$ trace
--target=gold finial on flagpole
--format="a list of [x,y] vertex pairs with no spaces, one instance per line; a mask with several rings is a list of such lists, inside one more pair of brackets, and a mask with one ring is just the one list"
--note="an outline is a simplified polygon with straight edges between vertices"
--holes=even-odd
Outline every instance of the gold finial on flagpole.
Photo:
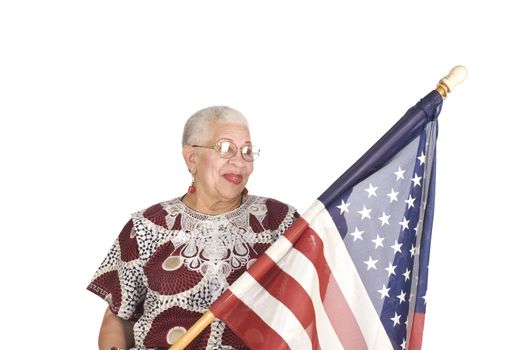
[[448,93],[452,91],[457,85],[461,83],[466,79],[467,75],[467,68],[461,65],[459,65],[454,67],[450,70],[449,74],[441,79],[437,85],[436,90],[444,99]]

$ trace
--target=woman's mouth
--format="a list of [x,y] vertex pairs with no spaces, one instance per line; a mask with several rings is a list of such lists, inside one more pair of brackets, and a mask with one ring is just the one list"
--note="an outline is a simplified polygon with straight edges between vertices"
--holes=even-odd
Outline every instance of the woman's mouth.
[[237,185],[241,183],[243,178],[242,177],[241,175],[233,174],[226,174],[222,176],[228,181],[232,183]]

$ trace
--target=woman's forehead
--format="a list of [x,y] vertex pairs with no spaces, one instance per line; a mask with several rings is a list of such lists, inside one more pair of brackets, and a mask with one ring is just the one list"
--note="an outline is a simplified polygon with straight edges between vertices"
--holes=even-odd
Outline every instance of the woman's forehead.
[[209,126],[210,141],[215,141],[222,138],[233,139],[231,140],[245,142],[250,141],[250,133],[248,128],[245,124],[232,122],[212,122]]

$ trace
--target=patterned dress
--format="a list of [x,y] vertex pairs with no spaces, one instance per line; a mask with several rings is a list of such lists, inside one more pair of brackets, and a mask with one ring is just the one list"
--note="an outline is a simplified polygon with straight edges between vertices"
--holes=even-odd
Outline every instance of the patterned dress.
[[[248,196],[247,200],[238,208],[222,215],[212,216],[193,211],[178,198],[157,204],[134,214],[124,227],[87,288],[106,300],[112,312],[124,319],[134,321],[135,349],[166,349],[172,344],[207,311],[209,305],[221,295],[292,223],[297,215],[295,209],[274,199],[252,196]],[[216,319],[186,349],[247,349],[246,345],[222,322]]]

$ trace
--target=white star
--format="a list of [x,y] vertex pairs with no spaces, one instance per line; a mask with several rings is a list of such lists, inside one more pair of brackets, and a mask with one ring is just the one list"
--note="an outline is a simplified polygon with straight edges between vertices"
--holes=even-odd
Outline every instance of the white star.
[[400,324],[400,319],[401,315],[398,315],[395,311],[395,314],[393,318],[389,318],[393,321],[393,327],[398,324]]
[[401,248],[403,244],[397,242],[399,241],[395,240],[395,244],[390,247],[393,248],[393,249],[396,255],[396,252],[402,253]]
[[384,211],[382,216],[378,218],[381,222],[381,226],[383,227],[385,225],[389,225],[389,221],[390,215],[386,215]]
[[427,304],[427,295],[425,295],[421,298],[424,299],[424,304]]
[[414,183],[415,188],[417,186],[421,186],[420,181],[423,178],[421,177],[420,177],[415,173],[414,177],[410,180]]
[[381,246],[382,247],[383,247],[383,243],[384,237],[380,237],[377,233],[377,235],[376,239],[372,240],[373,243],[375,243],[375,249],[376,249]]
[[411,222],[404,217],[404,220],[401,222],[398,223],[403,227],[404,231],[405,229],[409,229],[409,222]]
[[372,196],[377,196],[376,193],[376,189],[377,191],[378,187],[374,187],[370,182],[369,187],[369,188],[364,191],[368,192],[368,198],[370,198]]
[[412,245],[410,251],[409,249],[411,256],[412,258],[415,254],[415,251],[416,249],[414,245]]
[[416,158],[420,161],[420,165],[423,165],[425,162],[426,157],[425,156],[423,152],[423,150],[421,154],[419,157]]
[[406,268],[406,270],[404,274],[402,275],[405,277],[405,281],[409,280],[410,278],[411,271],[410,270]]
[[405,302],[406,295],[407,294],[402,291],[404,290],[401,290],[399,295],[397,297],[400,301],[400,305],[403,302]]
[[392,203],[394,201],[398,201],[397,195],[398,197],[399,192],[395,192],[393,188],[392,188],[390,193],[386,195],[390,197],[390,203]]
[[372,268],[376,270],[376,262],[377,264],[378,260],[372,260],[372,257],[370,256],[368,261],[364,261],[364,262],[367,266],[367,271],[368,271]]
[[400,345],[403,350],[407,349],[406,348],[406,339],[404,338],[402,343]]
[[370,213],[371,211],[371,209],[366,208],[365,205],[364,205],[362,210],[357,212],[361,214],[361,220],[362,220],[367,217],[367,218],[371,219]]
[[416,199],[417,198],[413,198],[411,194],[408,199],[404,201],[408,204],[408,208],[414,207],[414,202]]
[[393,266],[391,262],[389,262],[389,266],[386,268],[385,269],[388,273],[388,277],[390,277],[392,275],[396,275],[395,270],[397,266]]
[[340,209],[340,215],[341,215],[345,212],[349,213],[348,206],[349,208],[350,203],[347,203],[342,200],[341,203],[342,201],[341,205],[340,205],[336,207]]
[[389,292],[390,288],[386,288],[385,284],[384,284],[382,289],[377,291],[381,294],[381,298],[383,301],[384,297],[390,298],[389,297]]
[[397,171],[393,173],[396,175],[396,180],[404,179],[404,174],[405,170],[402,170],[399,166]]
[[350,234],[354,237],[353,242],[357,240],[358,239],[363,240],[362,235],[364,232],[365,231],[360,231],[359,232],[358,227],[355,227],[355,231]]

